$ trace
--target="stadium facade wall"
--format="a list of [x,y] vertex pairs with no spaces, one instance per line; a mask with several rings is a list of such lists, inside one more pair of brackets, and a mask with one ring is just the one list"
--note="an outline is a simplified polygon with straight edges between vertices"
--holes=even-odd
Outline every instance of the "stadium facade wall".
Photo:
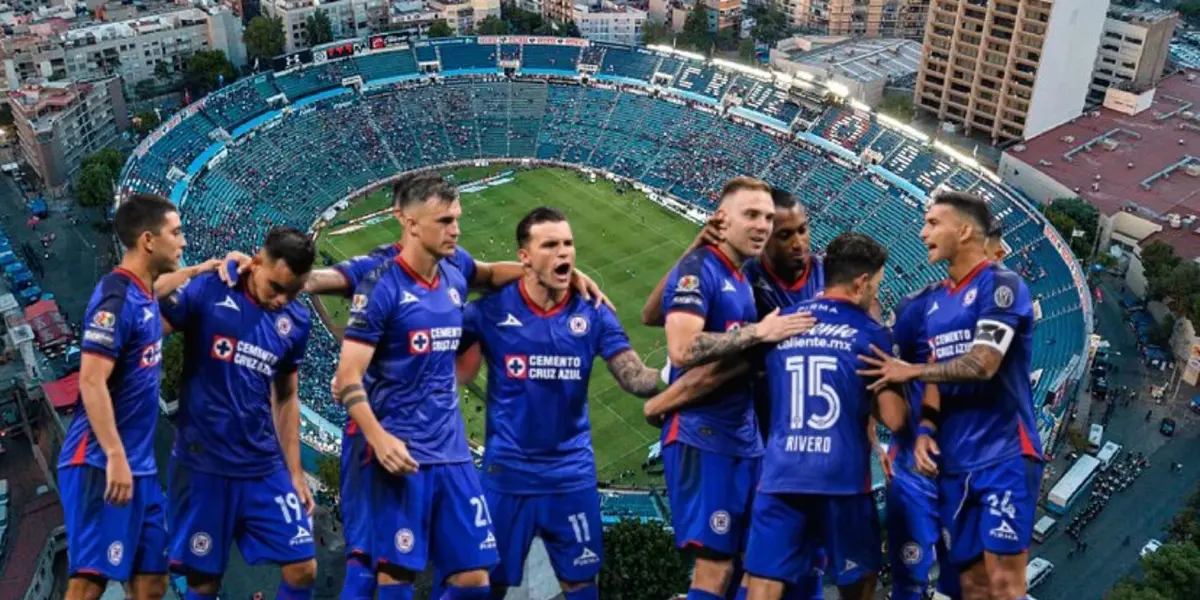
[[33,577],[22,599],[27,600],[49,600],[55,593],[54,567],[55,555],[66,550],[66,532],[64,526],[58,526],[48,535],[46,543],[34,567]]

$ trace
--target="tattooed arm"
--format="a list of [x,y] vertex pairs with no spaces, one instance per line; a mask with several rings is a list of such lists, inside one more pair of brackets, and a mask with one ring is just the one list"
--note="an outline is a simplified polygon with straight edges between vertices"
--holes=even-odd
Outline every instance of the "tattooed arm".
[[924,382],[931,383],[972,381],[984,381],[989,380],[996,374],[1003,360],[1003,354],[997,349],[979,344],[974,344],[967,353],[948,361],[929,364],[922,367],[917,379]]
[[654,369],[646,366],[636,351],[630,349],[616,355],[607,361],[608,368],[622,389],[636,396],[647,398],[651,397],[658,392],[658,372]]
[[311,294],[345,294],[349,289],[349,282],[342,272],[334,268],[326,268],[311,271],[305,284],[305,291]]
[[696,315],[683,311],[674,311],[668,315],[666,323],[668,354],[671,363],[678,368],[686,369],[737,354],[761,343],[772,343],[808,331],[816,322],[809,313],[795,313],[780,315],[778,309],[765,316],[760,322],[722,333],[708,332],[703,331],[704,319]]

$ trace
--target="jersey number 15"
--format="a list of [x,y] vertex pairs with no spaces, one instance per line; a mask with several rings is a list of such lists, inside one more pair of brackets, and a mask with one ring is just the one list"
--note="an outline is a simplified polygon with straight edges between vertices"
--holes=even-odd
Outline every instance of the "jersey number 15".
[[[793,356],[786,359],[785,368],[790,375],[791,387],[791,406],[790,425],[793,430],[802,429],[825,430],[831,428],[839,419],[841,408],[841,401],[836,389],[825,381],[829,374],[838,373],[838,360],[830,356]],[[810,399],[823,399],[828,406],[823,414],[809,414],[806,419],[806,404]]]

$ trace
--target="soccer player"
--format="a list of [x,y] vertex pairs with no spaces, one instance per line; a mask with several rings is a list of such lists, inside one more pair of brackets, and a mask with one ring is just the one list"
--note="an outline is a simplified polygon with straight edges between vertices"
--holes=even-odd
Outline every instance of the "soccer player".
[[541,207],[523,216],[516,229],[518,256],[527,273],[522,279],[467,305],[464,318],[464,347],[480,349],[488,364],[486,449],[483,465],[483,483],[496,534],[500,562],[491,574],[491,598],[502,599],[510,586],[520,585],[525,561],[534,535],[543,538],[566,600],[597,600],[599,596],[595,581],[603,560],[602,528],[596,470],[588,414],[588,384],[595,357],[603,358],[620,387],[632,394],[648,398],[658,390],[658,371],[645,365],[631,345],[615,314],[606,306],[595,306],[571,292],[569,276],[574,268],[576,252],[570,224],[559,209]]
[[818,549],[824,549],[834,569],[842,598],[860,600],[872,599],[880,562],[880,534],[870,487],[871,444],[866,433],[872,413],[891,430],[904,429],[908,410],[902,395],[889,386],[872,393],[865,379],[854,373],[859,354],[874,346],[890,347],[890,338],[884,327],[868,314],[879,289],[888,251],[864,234],[842,233],[829,244],[824,261],[826,286],[822,297],[787,308],[782,314],[811,312],[819,322],[811,331],[767,346],[765,361],[773,415],[758,492],[754,501],[745,567],[749,577],[750,600],[779,600],[786,584],[796,584],[798,575],[809,572]]
[[484,600],[489,590],[488,569],[498,562],[489,510],[468,450],[455,379],[455,355],[461,336],[467,281],[460,270],[445,260],[456,252],[461,210],[456,189],[439,176],[426,174],[407,179],[396,191],[396,206],[403,223],[403,247],[394,259],[381,264],[359,284],[353,297],[336,378],[337,395],[370,447],[376,467],[370,478],[371,554],[376,566],[379,600],[410,600],[413,580],[431,558],[437,571],[449,574],[445,596],[454,600]]
[[984,246],[991,219],[986,202],[975,195],[947,192],[936,197],[927,212],[921,234],[931,262],[948,261],[949,282],[928,296],[924,327],[935,363],[914,364],[876,352],[875,356],[864,356],[864,375],[880,377],[875,385],[918,381],[937,384],[937,394],[927,395],[914,453],[919,467],[935,469],[933,455],[940,454],[939,511],[949,542],[949,560],[963,570],[960,579],[963,597],[1014,600],[1026,598],[1025,568],[1042,472],[1042,453],[1035,420],[1030,378],[1033,322],[1032,300],[1026,285],[1017,274],[990,261]]
[[168,199],[148,194],[133,194],[118,207],[114,220],[115,231],[126,251],[118,267],[100,279],[87,306],[83,326],[80,395],[58,459],[58,476],[68,543],[68,583],[66,597],[70,600],[95,600],[103,594],[109,580],[131,582],[127,587],[137,600],[160,599],[165,591],[167,569],[165,515],[153,450],[158,411],[162,331],[153,283],[159,276],[177,269],[185,242],[177,209]]
[[[754,412],[750,377],[739,377],[722,386],[709,400],[672,413],[662,435],[665,475],[672,508],[672,520],[677,545],[692,552],[696,559],[689,599],[714,600],[725,596],[734,570],[733,558],[742,552],[762,445]],[[784,339],[812,325],[808,316],[800,314],[783,317],[775,311],[758,320],[752,291],[741,269],[746,261],[760,254],[769,237],[774,210],[769,187],[763,181],[742,177],[729,181],[722,190],[718,215],[725,226],[720,244],[702,247],[685,256],[671,271],[662,300],[672,381],[696,366],[739,354],[761,343]]]
[[249,269],[231,291],[216,273],[195,277],[161,302],[165,331],[185,334],[185,355],[176,441],[172,453],[169,490],[172,541],[170,551],[172,570],[187,574],[189,600],[215,600],[228,561],[230,545],[235,541],[248,564],[279,563],[282,577],[279,597],[295,600],[311,599],[316,570],[311,514],[314,503],[300,461],[298,375],[311,327],[309,310],[294,299],[302,291],[316,253],[310,236],[292,227],[272,227]]

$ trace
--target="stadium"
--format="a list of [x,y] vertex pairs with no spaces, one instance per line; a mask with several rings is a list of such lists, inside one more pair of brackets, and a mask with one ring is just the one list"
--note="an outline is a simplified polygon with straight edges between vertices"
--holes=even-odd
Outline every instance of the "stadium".
[[[275,59],[275,70],[238,81],[184,108],[139,144],[120,175],[119,195],[147,191],[167,196],[180,207],[189,244],[184,259],[191,264],[236,249],[249,250],[271,225],[285,224],[318,232],[325,264],[398,239],[398,226],[386,214],[385,186],[405,172],[442,169],[463,185],[463,247],[482,260],[509,260],[513,255],[512,227],[523,212],[544,203],[566,210],[578,236],[580,263],[612,297],[638,351],[654,367],[666,361],[660,332],[636,326],[640,306],[653,285],[694,237],[724,180],[743,174],[757,177],[799,195],[811,214],[816,252],[840,231],[857,230],[886,243],[891,253],[881,298],[886,310],[908,291],[945,277],[942,267],[928,265],[918,235],[925,203],[937,190],[952,189],[980,194],[1002,219],[1009,266],[1025,277],[1036,299],[1034,377],[1040,436],[1049,449],[1062,430],[1067,402],[1084,372],[1093,311],[1083,272],[1065,242],[1034,205],[966,155],[845,98],[845,89],[662,48],[633,48],[574,39],[538,37],[471,37],[412,42],[376,36],[331,44]],[[642,468],[659,433],[642,422],[640,402],[620,393],[605,371],[594,376],[590,409],[601,484],[626,491],[605,496],[607,517],[662,518],[669,508],[653,489],[656,478]],[[315,328],[301,376],[307,468],[314,471],[317,453],[337,453],[345,412],[328,398],[345,304],[327,300],[315,307],[326,317],[324,328]],[[474,440],[481,440],[482,406],[468,391],[463,412]]]

